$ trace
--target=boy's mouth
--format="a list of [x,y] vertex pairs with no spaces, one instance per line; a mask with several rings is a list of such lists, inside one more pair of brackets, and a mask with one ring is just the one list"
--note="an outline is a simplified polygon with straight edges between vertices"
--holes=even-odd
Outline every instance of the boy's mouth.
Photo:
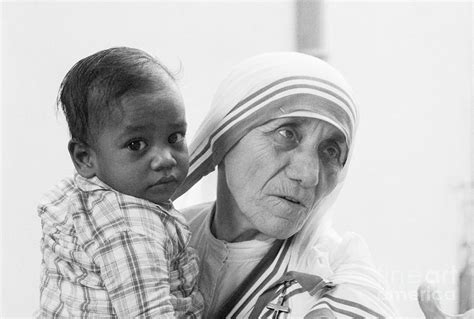
[[155,186],[164,185],[177,182],[177,178],[172,175],[168,176],[166,176],[161,178],[154,184],[151,186]]

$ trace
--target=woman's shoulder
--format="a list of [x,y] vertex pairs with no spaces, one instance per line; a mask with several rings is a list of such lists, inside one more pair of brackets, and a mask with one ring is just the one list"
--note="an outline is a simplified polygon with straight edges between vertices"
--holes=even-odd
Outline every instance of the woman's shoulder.
[[[349,311],[362,317],[371,317],[371,314],[377,314],[376,317],[394,317],[394,312],[386,288],[386,284],[385,280],[378,271],[373,262],[371,254],[365,239],[359,234],[351,232],[347,232],[341,236],[332,236],[328,238],[329,256],[329,261],[330,275],[326,278],[335,285],[335,288],[327,292],[316,304],[323,307],[322,303],[330,304],[336,308]],[[319,307],[313,307],[314,310]]]
[[360,263],[365,264],[369,266],[373,266],[371,253],[364,238],[360,235],[356,233],[352,232],[347,232],[336,242],[334,244],[332,252],[330,255],[331,263],[333,267],[337,267],[342,264],[351,263]]

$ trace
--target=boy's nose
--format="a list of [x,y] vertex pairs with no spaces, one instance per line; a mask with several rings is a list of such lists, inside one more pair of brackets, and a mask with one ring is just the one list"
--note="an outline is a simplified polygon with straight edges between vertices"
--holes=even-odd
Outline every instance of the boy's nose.
[[151,168],[156,171],[170,169],[177,164],[177,163],[169,149],[159,149],[154,152],[151,162]]

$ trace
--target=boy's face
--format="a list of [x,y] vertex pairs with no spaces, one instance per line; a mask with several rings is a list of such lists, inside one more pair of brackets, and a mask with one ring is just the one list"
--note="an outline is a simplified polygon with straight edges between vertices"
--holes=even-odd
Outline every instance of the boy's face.
[[185,140],[186,124],[184,106],[181,95],[176,86],[171,80],[166,80],[166,87],[161,86],[151,93],[142,93],[126,95],[117,101],[121,107],[113,114],[99,133],[93,146],[96,162],[96,176],[117,191],[157,203],[167,201],[186,177],[188,169],[188,152]]

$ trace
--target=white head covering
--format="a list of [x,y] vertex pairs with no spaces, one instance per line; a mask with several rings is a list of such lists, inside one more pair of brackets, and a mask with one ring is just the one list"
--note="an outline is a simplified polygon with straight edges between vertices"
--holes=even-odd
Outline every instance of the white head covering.
[[[185,192],[204,176],[213,171],[233,146],[250,131],[270,120],[283,117],[305,117],[314,118],[328,122],[340,130],[345,135],[349,151],[348,158],[340,174],[337,187],[315,207],[303,227],[295,236],[292,243],[289,269],[318,275],[331,281],[360,284],[379,292],[381,288],[380,279],[373,271],[370,262],[364,262],[370,259],[361,245],[345,245],[362,259],[356,258],[342,265],[338,274],[333,273],[326,261],[321,262],[321,256],[329,253],[327,242],[342,241],[331,228],[327,214],[328,209],[335,199],[343,183],[348,167],[358,120],[358,112],[349,86],[340,73],[324,61],[312,56],[293,52],[279,52],[263,54],[250,58],[237,65],[220,85],[214,97],[210,110],[190,146],[190,168],[188,177],[177,193],[176,198]],[[315,102],[310,105],[287,104],[281,107],[280,100],[293,95],[303,95]]]

